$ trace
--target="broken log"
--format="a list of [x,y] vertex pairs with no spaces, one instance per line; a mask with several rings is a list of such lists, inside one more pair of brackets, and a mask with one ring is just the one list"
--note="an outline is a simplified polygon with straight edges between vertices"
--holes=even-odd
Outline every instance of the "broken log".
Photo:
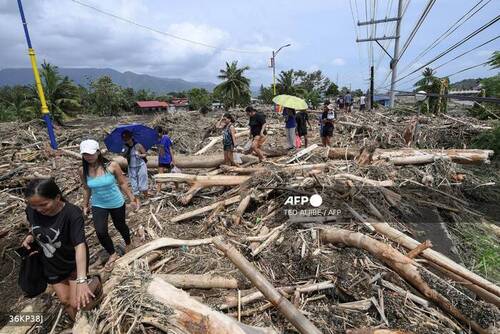
[[396,330],[390,329],[382,329],[366,328],[363,328],[359,329],[350,329],[346,331],[346,334],[412,334],[414,333],[410,332],[394,329]]
[[198,192],[204,188],[214,186],[233,186],[242,184],[251,177],[247,176],[214,175],[198,175],[179,173],[165,173],[163,174],[158,174],[154,175],[155,181],[159,183],[166,182],[173,182],[177,183],[181,182],[190,184],[191,186],[189,190],[182,196],[180,200],[183,205],[187,205],[196,194]]
[[214,288],[229,289],[238,289],[239,285],[240,285],[237,279],[230,277],[219,276],[210,274],[161,274],[156,275],[177,288],[188,289],[194,288],[199,289],[210,289]]
[[[195,156],[175,155],[175,166],[181,169],[188,168],[214,168],[219,166],[224,163],[224,159],[222,154],[212,154],[214,155],[200,156]],[[158,157],[153,155],[147,157],[147,164],[148,168],[158,168]],[[118,162],[123,170],[127,170],[127,160],[123,157],[119,156],[115,156],[112,160]],[[243,163],[255,162],[259,159],[250,155],[240,155]]]
[[[482,297],[486,296],[485,300],[491,302],[500,307],[500,301],[498,297],[500,297],[500,287],[499,287],[480,276],[470,271],[442,254],[431,249],[426,249],[421,254],[422,257],[474,284],[465,286],[470,289]],[[382,234],[394,242],[398,243],[406,248],[411,250],[417,247],[420,243],[407,235],[385,223],[373,223],[372,225],[378,233]],[[475,290],[473,286],[477,286],[487,291],[497,298],[482,294],[482,290]]]
[[[218,143],[222,142],[222,136],[216,136],[218,137],[213,137],[207,145],[195,153],[193,154],[196,155],[200,155],[206,152],[213,146]],[[247,136],[248,136],[250,132],[249,130],[244,130],[246,131],[237,132],[235,136],[237,138],[239,138],[246,135]]]
[[314,324],[307,319],[292,303],[282,296],[266,278],[240,253],[232,246],[226,243],[222,237],[216,237],[213,241],[214,245],[226,255],[238,268],[262,293],[283,315],[287,319],[298,329],[301,334],[321,334]]
[[394,182],[391,180],[384,180],[382,181],[374,180],[350,174],[344,173],[340,173],[342,174],[336,174],[332,176],[335,179],[347,179],[358,182],[375,187],[390,187],[394,186]]
[[407,253],[406,256],[410,258],[414,258],[419,255],[425,250],[432,247],[433,246],[430,240],[426,240],[426,241],[418,245],[418,246]]
[[241,221],[243,213],[245,212],[250,203],[251,199],[251,194],[248,194],[241,200],[235,212],[232,217],[233,223],[235,224],[239,224]]
[[[377,149],[373,152],[372,161],[386,161],[398,165],[415,165],[431,163],[437,160],[450,160],[453,162],[461,164],[474,164],[489,163],[494,151],[490,150],[468,149],[448,149],[444,150],[434,149],[420,149],[404,148],[402,149]],[[358,150],[354,148],[331,148],[328,152],[328,157],[332,159],[353,160],[358,154]]]
[[170,219],[170,222],[175,223],[192,218],[213,210],[217,208],[220,205],[226,206],[239,202],[242,198],[238,195],[228,199],[216,202],[207,206],[200,208],[181,214]]
[[480,326],[474,321],[468,318],[463,314],[444,297],[428,285],[422,277],[415,262],[411,259],[402,254],[391,246],[358,232],[353,232],[346,230],[332,228],[330,229],[321,230],[320,236],[323,241],[338,244],[343,244],[348,246],[360,248],[365,250],[387,265],[402,277],[428,299],[437,304],[442,310],[451,315],[460,321],[466,326],[470,326],[472,329],[481,334],[488,334],[488,331]]
[[276,333],[274,330],[249,326],[243,324],[221,313],[215,311],[206,305],[199,302],[182,290],[176,288],[167,282],[158,277],[154,277],[146,290],[148,294],[156,300],[173,310],[173,314],[169,316],[169,323],[182,331],[187,333],[226,334],[267,334]]

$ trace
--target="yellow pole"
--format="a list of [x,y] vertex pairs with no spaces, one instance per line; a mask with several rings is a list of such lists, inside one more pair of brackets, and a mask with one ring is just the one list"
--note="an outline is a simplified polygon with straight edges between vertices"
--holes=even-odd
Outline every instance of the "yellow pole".
[[37,92],[39,96],[41,104],[41,110],[42,114],[47,114],[50,112],[49,111],[44,94],[43,88],[37,66],[35,51],[31,48],[29,48],[29,55],[34,76],[36,85]]

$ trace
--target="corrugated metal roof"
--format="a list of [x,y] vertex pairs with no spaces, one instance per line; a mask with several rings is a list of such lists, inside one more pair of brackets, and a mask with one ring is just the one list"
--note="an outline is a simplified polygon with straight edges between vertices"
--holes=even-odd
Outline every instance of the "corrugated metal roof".
[[136,101],[137,105],[141,108],[166,108],[168,107],[168,103],[167,102],[159,101]]

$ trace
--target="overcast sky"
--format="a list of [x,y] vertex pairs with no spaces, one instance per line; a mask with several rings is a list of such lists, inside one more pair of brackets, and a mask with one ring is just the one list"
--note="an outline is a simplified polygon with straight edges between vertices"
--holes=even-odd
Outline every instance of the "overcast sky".
[[[276,62],[278,71],[292,68],[307,70],[321,69],[331,80],[352,88],[367,87],[369,54],[367,42],[358,46],[350,8],[352,4],[355,19],[365,20],[365,3],[373,4],[374,0],[293,0],[256,0],[248,1],[226,0],[195,0],[173,1],[147,0],[80,0],[87,4],[160,31],[214,46],[210,48],[182,41],[112,18],[68,0],[23,0],[24,8],[32,41],[40,63],[44,60],[61,67],[104,67],[165,77],[217,82],[216,74],[226,61],[238,60],[239,64],[251,66],[248,74],[254,86],[271,83],[272,71],[268,67],[271,51],[287,43],[293,44],[279,53]],[[426,47],[475,4],[477,0],[438,0],[400,62],[401,71]],[[0,0],[0,68],[30,67],[16,0]],[[408,73],[495,17],[500,11],[500,0],[483,0],[486,6],[403,74]],[[500,49],[500,38],[437,70],[439,75],[446,75],[485,61],[493,51]],[[433,64],[437,65],[498,35],[500,31],[500,23],[497,23]],[[427,2],[423,0],[412,0],[403,19],[401,37],[404,42]],[[379,87],[388,72],[389,58],[374,44],[374,57],[377,67],[376,82]],[[389,17],[395,15],[398,0],[380,0],[376,2],[375,18],[386,17],[387,8],[391,5]],[[480,67],[452,77],[452,82],[465,78],[490,76],[496,73],[487,67]],[[391,34],[395,23],[377,25],[378,35]],[[356,31],[360,38],[366,37],[366,27]],[[398,88],[408,88],[410,84],[406,83]],[[248,52],[233,52],[229,50],[252,51]],[[393,43],[388,49],[393,52]]]

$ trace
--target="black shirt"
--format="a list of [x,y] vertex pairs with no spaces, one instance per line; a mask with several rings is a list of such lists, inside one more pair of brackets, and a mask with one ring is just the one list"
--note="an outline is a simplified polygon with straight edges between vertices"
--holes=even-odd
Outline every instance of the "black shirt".
[[[259,136],[263,126],[266,122],[266,118],[264,114],[258,111],[255,115],[251,116],[250,117],[249,121],[250,131],[252,136]],[[266,134],[265,130],[263,134]]]
[[307,112],[303,111],[302,111],[296,114],[297,131],[298,130],[304,132],[307,130],[307,126],[308,116]]
[[85,242],[84,221],[83,215],[80,208],[70,203],[66,202],[61,211],[56,216],[45,216],[30,207],[26,207],[26,212],[27,218],[32,228],[32,233],[40,247],[43,256],[41,257],[45,276],[50,279],[52,277],[66,275],[72,272],[76,269],[76,261],[75,246]]

